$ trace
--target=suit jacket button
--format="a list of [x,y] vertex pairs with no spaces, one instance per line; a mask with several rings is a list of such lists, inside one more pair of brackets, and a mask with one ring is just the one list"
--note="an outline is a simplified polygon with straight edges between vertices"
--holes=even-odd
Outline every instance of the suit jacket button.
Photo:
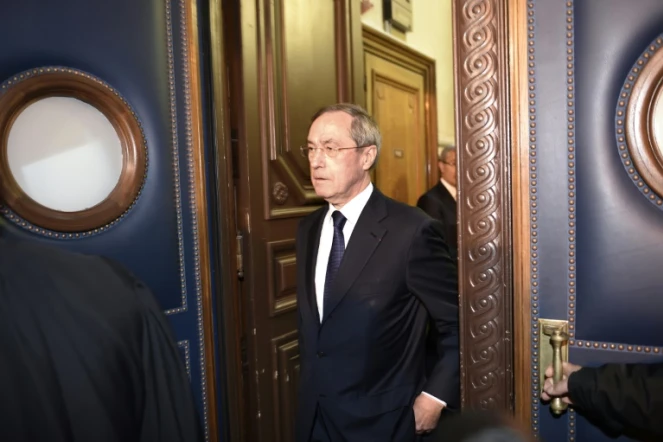
[[318,359],[319,358],[321,358],[325,356],[325,353],[321,351],[317,352]]

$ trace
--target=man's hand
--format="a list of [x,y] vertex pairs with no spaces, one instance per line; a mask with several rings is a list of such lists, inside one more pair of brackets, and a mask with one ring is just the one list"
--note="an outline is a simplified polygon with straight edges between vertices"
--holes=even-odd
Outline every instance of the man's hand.
[[563,403],[572,404],[572,402],[568,396],[568,377],[573,373],[582,368],[583,367],[571,363],[563,362],[563,376],[561,381],[554,385],[553,384],[553,367],[551,366],[547,367],[545,374],[545,380],[543,390],[541,397],[544,401],[548,401],[555,397],[562,397]]
[[417,434],[424,434],[434,430],[440,418],[441,412],[444,408],[444,405],[423,393],[418,395],[413,405],[415,420]]

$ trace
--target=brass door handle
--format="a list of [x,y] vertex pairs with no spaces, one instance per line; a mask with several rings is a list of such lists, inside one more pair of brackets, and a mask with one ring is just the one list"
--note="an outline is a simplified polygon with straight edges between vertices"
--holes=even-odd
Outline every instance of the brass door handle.
[[[556,327],[549,325],[543,325],[543,334],[550,336],[550,340],[553,350],[552,358],[553,374],[553,383],[555,384],[559,382],[563,379],[563,366],[562,347],[568,342],[569,336],[561,327]],[[568,408],[567,404],[563,402],[562,398],[557,397],[552,399],[550,406],[551,409],[554,414],[559,415],[563,413]]]

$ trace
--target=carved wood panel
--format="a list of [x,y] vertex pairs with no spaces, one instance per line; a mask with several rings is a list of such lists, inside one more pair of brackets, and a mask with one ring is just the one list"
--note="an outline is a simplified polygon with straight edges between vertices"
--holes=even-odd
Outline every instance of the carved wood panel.
[[299,363],[298,334],[296,329],[272,340],[272,365],[274,397],[279,399],[278,406],[273,408],[274,420],[278,425],[273,440],[277,442],[288,442],[294,440],[294,426],[297,403],[297,390],[299,382]]
[[[305,17],[334,17],[334,3],[330,1],[312,2],[304,0],[259,1],[264,27],[260,35],[259,62],[262,100],[261,113],[261,134],[265,172],[264,192],[272,197],[265,198],[265,217],[270,218],[292,217],[304,215],[313,211],[321,201],[315,194],[310,179],[307,160],[300,154],[299,147],[305,144],[310,117],[320,108],[339,100],[337,59],[331,56],[322,57],[321,54],[333,55],[336,51],[335,28],[333,20],[302,19]],[[281,201],[274,195],[281,195]]]
[[267,243],[267,256],[269,261],[267,265],[268,287],[270,314],[271,317],[291,311],[296,310],[296,268],[295,241],[291,239],[269,242]]

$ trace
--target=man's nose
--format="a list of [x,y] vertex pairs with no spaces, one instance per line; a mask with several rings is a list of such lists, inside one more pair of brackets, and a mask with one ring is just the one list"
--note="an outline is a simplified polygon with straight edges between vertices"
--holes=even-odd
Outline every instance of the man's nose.
[[311,167],[316,168],[322,167],[324,166],[326,157],[322,149],[314,149],[313,151],[312,149],[310,156],[309,155],[309,160]]

